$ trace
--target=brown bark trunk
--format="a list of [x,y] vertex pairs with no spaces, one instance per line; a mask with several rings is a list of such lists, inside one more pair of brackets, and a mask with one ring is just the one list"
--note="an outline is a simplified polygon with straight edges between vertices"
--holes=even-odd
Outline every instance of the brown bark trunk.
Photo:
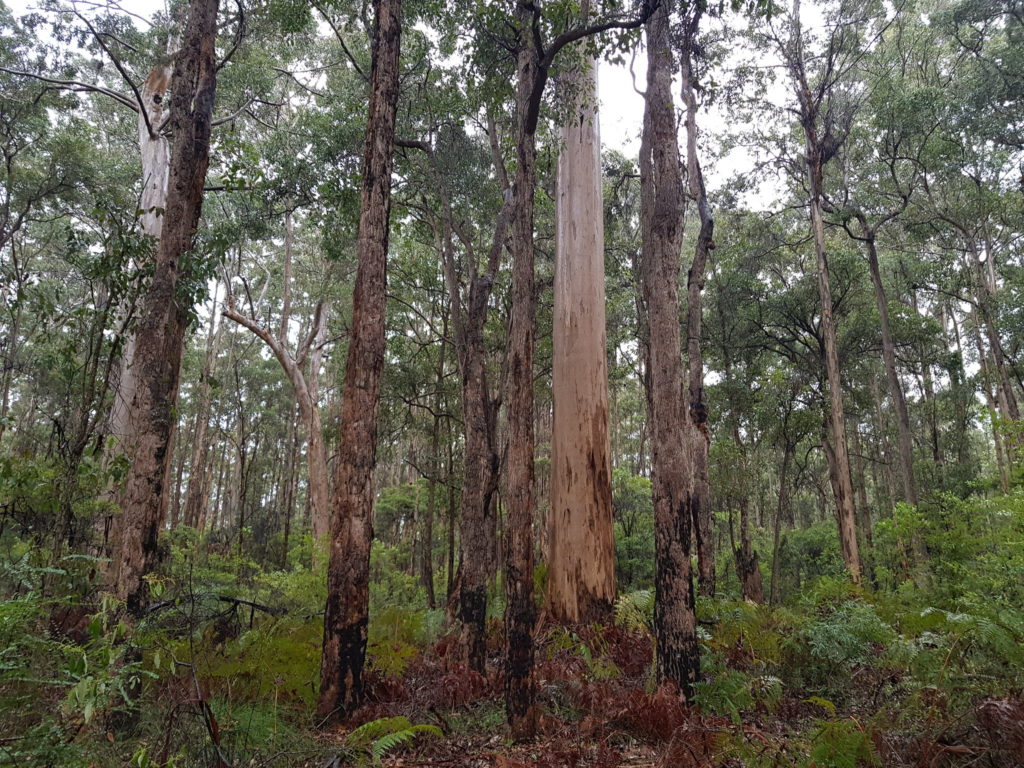
[[685,444],[686,405],[683,394],[678,294],[679,266],[683,231],[684,193],[677,143],[677,134],[672,92],[672,59],[667,5],[656,9],[646,25],[648,56],[647,86],[640,160],[642,215],[642,290],[646,313],[649,356],[648,421],[651,426],[652,478],[655,525],[656,577],[655,620],[657,671],[659,681],[673,683],[688,701],[699,675],[699,651],[697,646],[694,593],[690,559],[691,513],[687,505],[691,464],[688,453],[679,449]]
[[701,344],[702,298],[706,267],[710,251],[714,248],[714,221],[703,178],[697,150],[697,91],[695,54],[696,40],[701,14],[693,10],[687,20],[682,53],[682,97],[686,108],[687,164],[690,194],[696,202],[700,224],[693,260],[688,274],[687,335],[687,349],[689,376],[688,433],[692,464],[692,478],[688,502],[691,512],[697,547],[700,595],[715,595],[715,559],[713,517],[709,501],[708,468],[709,439],[707,406],[704,399],[704,374]]
[[166,516],[168,497],[168,476],[176,423],[175,409],[188,307],[178,305],[179,260],[191,249],[200,214],[209,155],[211,123],[216,84],[215,42],[218,0],[191,0],[182,49],[177,55],[171,87],[170,118],[173,140],[168,192],[153,275],[143,300],[136,336],[136,346],[131,368],[137,384],[127,408],[128,437],[126,448],[131,462],[124,489],[119,541],[111,575],[115,592],[133,615],[144,612],[148,589],[144,576],[156,565],[158,537]]
[[854,467],[857,479],[857,487],[858,525],[860,530],[863,547],[862,552],[862,559],[869,578],[875,584],[872,516],[867,495],[867,484],[860,438],[859,429],[855,426],[852,433],[852,446],[854,454]]
[[913,461],[913,442],[908,409],[904,392],[896,367],[895,345],[892,334],[887,299],[881,277],[874,231],[867,227],[866,222],[861,221],[862,233],[867,251],[869,267],[877,309],[879,313],[883,360],[889,392],[895,407],[897,419],[897,433],[904,492],[904,500],[909,504],[914,505],[918,504],[918,490]]
[[512,303],[507,351],[506,395],[508,428],[507,468],[506,484],[508,508],[508,525],[505,545],[506,633],[505,705],[512,736],[517,739],[531,738],[535,733],[537,720],[533,674],[535,608],[533,583],[534,451],[534,401],[533,386],[535,315],[534,243],[533,239],[536,147],[536,117],[530,114],[535,90],[544,86],[532,33],[532,12],[525,3],[517,3],[515,16],[519,37],[519,49],[517,58],[516,139],[517,164],[514,183],[510,227],[510,250],[512,261]]
[[435,403],[435,413],[431,436],[431,463],[432,471],[428,481],[428,497],[426,513],[423,522],[421,543],[420,566],[420,580],[426,592],[429,609],[434,610],[436,606],[436,597],[434,585],[433,551],[434,547],[434,521],[437,516],[437,493],[439,465],[438,459],[440,443],[439,439],[440,427],[439,407],[441,402],[439,394]]
[[743,599],[757,603],[762,603],[764,599],[762,578],[760,571],[758,556],[752,545],[749,527],[749,497],[745,494],[739,505],[740,517],[740,546],[734,549],[734,555]]
[[372,537],[373,475],[376,459],[377,415],[385,349],[386,279],[395,125],[399,88],[402,0],[374,0],[375,20],[368,118],[363,165],[363,181],[356,252],[358,260],[349,346],[341,407],[341,433],[331,525],[331,538],[320,691],[316,715],[322,722],[351,715],[362,699],[368,619],[369,557]]
[[450,603],[455,595],[457,588],[455,564],[456,560],[456,540],[455,533],[457,525],[457,505],[455,487],[453,482],[454,472],[454,438],[450,416],[447,420],[448,447],[446,464],[447,492],[447,549],[446,572],[446,601]]
[[[458,612],[462,627],[461,647],[469,667],[483,675],[485,671],[485,629],[487,598],[487,583],[493,564],[493,499],[497,491],[499,463],[496,438],[496,404],[492,398],[488,381],[484,337],[489,301],[500,263],[510,210],[508,202],[504,203],[498,217],[485,271],[481,274],[475,261],[469,265],[471,276],[468,295],[464,306],[455,261],[449,200],[444,196],[444,217],[439,237],[445,277],[449,293],[456,348],[461,375],[461,391],[464,427],[464,467],[460,521],[461,575],[458,598]],[[494,121],[489,125],[496,173],[504,179]]]
[[556,202],[556,246],[554,290],[552,386],[554,408],[552,436],[551,513],[548,522],[549,534],[547,608],[553,620],[570,624],[608,622],[616,595],[609,435],[605,313],[603,207],[597,103],[597,65],[595,57],[586,56],[581,72],[569,74],[563,82],[575,100],[561,129]]

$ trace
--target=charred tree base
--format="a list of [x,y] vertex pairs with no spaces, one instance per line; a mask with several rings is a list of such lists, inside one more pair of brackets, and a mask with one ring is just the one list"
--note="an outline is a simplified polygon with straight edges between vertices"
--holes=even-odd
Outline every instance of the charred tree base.
[[459,615],[462,626],[460,643],[469,668],[481,674],[486,674],[486,644],[485,640],[487,599],[486,586],[470,587],[463,585],[460,595],[460,608]]
[[[349,717],[362,704],[363,692],[362,674],[366,652],[368,622],[365,614],[362,619],[336,627],[333,632],[325,631],[324,646],[324,661],[321,672],[321,688],[316,714],[320,728],[332,725]],[[329,614],[324,621],[331,621]],[[328,658],[332,661],[329,665]]]

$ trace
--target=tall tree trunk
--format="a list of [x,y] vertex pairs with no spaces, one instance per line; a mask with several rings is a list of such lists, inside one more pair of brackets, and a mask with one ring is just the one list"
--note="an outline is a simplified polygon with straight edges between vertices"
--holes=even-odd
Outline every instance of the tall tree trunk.
[[496,278],[504,245],[510,210],[510,191],[501,159],[495,123],[490,121],[489,130],[496,173],[506,188],[485,270],[482,274],[471,253],[469,292],[464,305],[455,263],[451,208],[446,192],[442,194],[444,211],[439,244],[451,306],[451,313],[460,372],[464,428],[464,470],[460,510],[461,577],[458,595],[458,612],[462,627],[461,647],[470,668],[482,674],[485,670],[485,631],[488,579],[493,563],[493,500],[497,491],[499,464],[496,433],[497,410],[488,383],[484,335],[489,301]]
[[824,360],[828,383],[826,400],[828,405],[829,431],[823,442],[829,461],[842,556],[852,581],[860,584],[861,570],[856,531],[856,518],[845,427],[842,386],[822,212],[823,168],[829,157],[824,150],[828,134],[820,134],[822,89],[812,90],[808,82],[805,66],[800,17],[800,0],[794,0],[791,17],[792,35],[785,51],[799,106],[799,115],[805,138],[805,163],[807,172],[809,195],[810,225],[815,250],[821,319],[820,325]]
[[434,568],[433,561],[434,539],[434,521],[437,516],[437,495],[440,466],[438,459],[440,447],[440,418],[439,414],[440,394],[435,401],[435,412],[431,435],[431,474],[428,480],[428,499],[426,512],[423,522],[420,561],[420,581],[427,594],[428,607],[433,611],[436,607],[436,597],[434,585]]
[[446,601],[451,603],[457,590],[457,581],[455,564],[456,560],[456,540],[455,533],[457,525],[457,512],[456,489],[453,481],[454,475],[454,437],[450,417],[446,419],[447,429],[448,445],[446,466],[447,502],[447,549],[446,572]]
[[895,408],[897,419],[897,433],[904,492],[904,500],[909,504],[914,505],[918,504],[918,490],[913,461],[913,443],[908,409],[904,392],[896,367],[895,345],[892,334],[887,299],[881,276],[876,243],[875,232],[868,227],[866,221],[861,220],[863,241],[867,251],[869,267],[877,309],[879,313],[883,360],[889,392]]
[[180,268],[181,257],[191,249],[200,214],[209,155],[211,124],[216,85],[215,44],[218,0],[191,0],[182,48],[177,55],[171,87],[170,122],[174,139],[167,197],[153,275],[143,300],[136,335],[136,347],[131,368],[137,383],[126,413],[129,430],[126,446],[130,462],[123,497],[120,538],[113,563],[112,581],[116,595],[125,601],[130,613],[142,615],[148,598],[145,576],[156,564],[158,537],[166,516],[171,453],[176,427],[175,409],[185,331],[190,307],[178,305],[179,280],[190,276]]
[[655,522],[656,579],[655,620],[657,679],[677,685],[682,696],[689,701],[699,674],[699,652],[696,634],[695,601],[690,559],[691,515],[687,506],[691,464],[688,453],[679,449],[685,444],[686,405],[683,394],[678,294],[679,265],[683,231],[684,191],[680,168],[672,90],[673,63],[670,42],[668,6],[661,5],[646,23],[648,58],[647,85],[640,159],[642,214],[642,291],[646,308],[650,382],[648,397],[653,465],[652,479]]
[[[1004,494],[1009,493],[1011,464],[1003,434],[998,422],[998,417],[1000,413],[1000,404],[997,397],[993,392],[993,386],[997,378],[992,372],[979,329],[979,320],[976,313],[971,324],[982,377],[982,390],[990,416],[990,422],[992,431],[994,448],[1001,490]],[[998,386],[996,382],[994,391],[998,392]]]
[[535,606],[533,590],[534,442],[534,396],[533,392],[535,319],[534,232],[534,210],[537,115],[532,112],[544,82],[540,69],[539,52],[535,46],[532,9],[527,3],[518,2],[514,19],[518,28],[516,115],[516,148],[517,158],[510,226],[510,252],[512,260],[512,303],[507,349],[506,395],[508,430],[506,487],[508,506],[505,573],[506,605],[505,621],[506,637],[505,701],[507,717],[514,739],[531,738],[536,730],[535,684],[533,678]]
[[[322,356],[322,345],[326,339],[328,308],[323,301],[317,303],[310,335],[294,359],[287,348],[285,339],[275,339],[267,330],[236,311],[232,298],[229,294],[229,307],[223,311],[223,316],[248,329],[267,344],[292,384],[307,439],[308,485],[308,498],[314,541],[322,543],[328,527],[330,500],[327,457],[319,405],[319,372]],[[308,370],[303,370],[308,359]]]
[[349,345],[341,407],[341,433],[331,525],[331,538],[320,691],[316,716],[323,722],[350,715],[361,701],[368,621],[369,560],[372,536],[373,474],[376,461],[377,416],[385,349],[386,279],[395,125],[399,88],[402,0],[374,0],[375,19],[369,105],[363,165],[363,181],[356,252],[358,260]]
[[597,62],[593,56],[585,55],[581,71],[568,74],[563,83],[575,99],[561,128],[556,203],[556,245],[554,291],[552,386],[554,408],[552,438],[551,514],[548,523],[549,537],[547,607],[554,621],[569,623],[608,622],[616,595],[611,476],[605,316],[603,211],[597,93]]
[[214,310],[211,314],[203,369],[200,377],[196,423],[192,441],[189,476],[184,507],[184,523],[195,528],[205,516],[209,492],[209,445],[207,436],[211,412],[211,380],[223,330],[223,324],[217,321],[216,308],[219,284],[214,291]]
[[746,600],[761,604],[764,600],[763,586],[758,557],[753,547],[750,533],[749,494],[744,493],[740,500],[739,506],[740,516],[740,546],[734,549],[734,554],[742,597]]
[[708,456],[710,437],[707,424],[708,410],[704,398],[704,375],[701,343],[702,293],[709,254],[714,247],[714,218],[707,195],[697,149],[697,85],[695,52],[701,14],[700,5],[696,4],[686,20],[681,60],[682,98],[686,109],[687,167],[690,195],[696,202],[700,224],[692,263],[688,274],[687,335],[688,378],[689,382],[688,431],[692,478],[688,500],[696,536],[699,574],[699,590],[702,595],[713,596],[715,592],[715,559],[713,517],[709,501]]
[[296,405],[290,417],[288,432],[285,444],[287,452],[282,491],[281,495],[283,500],[281,507],[283,538],[280,564],[282,568],[287,566],[292,524],[294,513],[296,488],[298,480],[296,469],[301,440],[297,423]]
[[[137,129],[142,170],[142,189],[139,202],[142,213],[139,218],[139,227],[143,234],[156,240],[160,239],[167,201],[171,154],[170,140],[158,129],[163,122],[166,96],[173,75],[172,60],[169,56],[166,61],[154,66],[139,92],[144,110],[138,112]],[[115,392],[108,420],[108,432],[120,441],[127,440],[132,430],[128,420],[129,408],[138,384],[138,375],[133,370],[137,340],[134,331],[129,333],[123,344],[117,375],[113,384]]]
[[780,470],[778,502],[774,524],[773,538],[772,565],[769,598],[769,605],[775,605],[777,601],[779,592],[778,587],[779,582],[781,526],[783,515],[790,515],[788,476],[789,468],[796,447],[787,439],[784,446],[783,459]]
[[852,446],[854,454],[854,464],[857,480],[857,485],[856,489],[859,514],[858,522],[862,542],[864,546],[862,552],[866,570],[873,584],[875,583],[873,540],[873,530],[871,509],[868,502],[866,476],[859,432],[859,428],[855,425],[852,435]]
[[[922,390],[924,394],[924,402],[927,412],[932,452],[932,460],[938,472],[936,479],[938,487],[942,488],[944,458],[940,440],[937,407],[931,364],[924,344],[919,344],[918,349],[920,357]],[[917,315],[921,314],[917,298],[917,290],[912,287],[910,295],[912,308]]]
[[988,251],[986,263],[982,263],[980,254],[974,244],[970,242],[970,249],[973,255],[977,273],[977,313],[983,323],[991,355],[994,363],[992,367],[997,388],[998,400],[1003,411],[1004,418],[1015,421],[1020,421],[1019,407],[1008,372],[1008,366],[994,321],[992,309],[992,300],[997,288],[992,253]]

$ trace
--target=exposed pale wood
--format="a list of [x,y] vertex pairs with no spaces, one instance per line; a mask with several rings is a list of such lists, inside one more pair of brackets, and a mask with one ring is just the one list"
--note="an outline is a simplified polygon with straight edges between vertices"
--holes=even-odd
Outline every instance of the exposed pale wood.
[[143,297],[132,367],[138,383],[128,407],[129,435],[125,441],[130,463],[125,485],[120,533],[111,575],[116,595],[125,601],[130,612],[141,616],[148,597],[148,586],[144,578],[156,563],[158,537],[166,517],[171,456],[177,422],[175,410],[188,309],[178,302],[181,258],[192,246],[200,214],[209,157],[211,122],[216,86],[215,45],[218,0],[190,0],[188,20],[172,78],[170,117],[173,145],[167,197],[151,281]]
[[607,622],[616,596],[606,350],[602,184],[597,96],[597,61],[584,55],[581,71],[569,73],[561,83],[575,101],[561,130],[556,203],[556,254],[555,259],[552,384],[553,402],[551,512],[548,522],[549,534],[547,608],[554,620],[569,623]]

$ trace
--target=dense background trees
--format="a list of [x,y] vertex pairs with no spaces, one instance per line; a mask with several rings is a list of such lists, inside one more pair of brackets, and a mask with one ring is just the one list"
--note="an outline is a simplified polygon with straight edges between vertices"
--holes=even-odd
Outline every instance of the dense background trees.
[[[547,739],[533,757],[511,750],[505,764],[622,764],[635,749],[672,764],[737,760],[747,765],[966,764],[983,755],[1012,761],[1024,717],[1021,457],[1024,28],[1016,2],[748,4],[620,3],[174,2],[158,12],[82,0],[0,13],[0,709],[0,764],[231,765],[373,760],[400,742],[466,761],[505,720],[514,739]],[[599,145],[591,71],[631,66],[646,109],[628,116],[607,96],[599,119],[633,120],[640,154]],[[345,725],[318,742],[311,733],[340,718]]]

